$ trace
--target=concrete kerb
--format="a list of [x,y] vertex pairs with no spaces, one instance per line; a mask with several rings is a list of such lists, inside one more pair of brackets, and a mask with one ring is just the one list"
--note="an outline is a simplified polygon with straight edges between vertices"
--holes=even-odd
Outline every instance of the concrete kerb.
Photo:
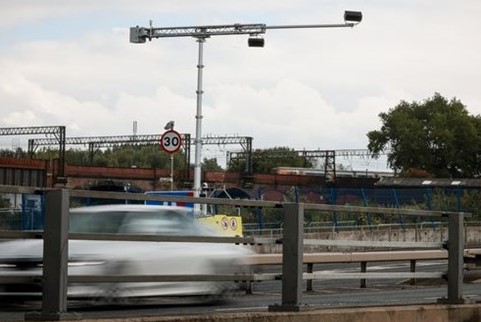
[[481,321],[481,304],[468,304],[466,305],[426,305],[404,306],[393,306],[362,308],[315,309],[298,312],[258,312],[236,313],[218,313],[195,315],[169,316],[159,316],[116,318],[83,318],[79,315],[75,320],[61,319],[65,321],[88,322],[201,322],[205,321],[216,322],[243,322],[247,321],[258,322],[316,322],[320,321],[327,322],[419,322],[423,321],[452,322]]

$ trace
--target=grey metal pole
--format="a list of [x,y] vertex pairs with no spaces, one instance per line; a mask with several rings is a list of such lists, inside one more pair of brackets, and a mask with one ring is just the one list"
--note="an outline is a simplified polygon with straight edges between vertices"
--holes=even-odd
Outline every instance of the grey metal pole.
[[170,186],[172,192],[174,189],[174,157],[172,153],[170,156]]
[[304,206],[302,203],[284,203],[283,243],[282,284],[282,304],[268,307],[270,311],[300,311],[302,308],[301,304],[302,298],[302,288],[303,272],[302,268],[303,262],[303,244]]
[[265,26],[265,29],[303,29],[322,28],[337,28],[348,27],[352,28],[357,24],[355,23],[351,23],[345,22],[347,23],[339,24],[316,24],[296,25],[279,25]]
[[[361,273],[366,273],[367,271],[367,262],[363,261],[362,263],[361,261]],[[360,288],[366,288],[366,279],[364,278],[363,277],[360,281]]]
[[201,165],[202,133],[202,97],[203,91],[202,87],[203,67],[204,69],[203,60],[203,45],[205,41],[205,38],[197,38],[197,42],[199,43],[198,50],[198,63],[197,67],[198,71],[197,86],[197,90],[196,92],[197,96],[196,123],[196,134],[194,142],[195,144],[195,155],[194,178],[194,197],[199,197],[201,189]]
[[464,266],[464,213],[450,213],[448,216],[449,227],[448,228],[448,240],[447,244],[448,252],[448,271],[447,275],[448,283],[447,298],[441,299],[437,302],[447,304],[463,304],[469,302],[463,298],[463,288]]
[[68,263],[68,224],[69,202],[69,195],[68,190],[63,189],[61,190],[53,190],[46,193],[46,210],[44,234],[43,259],[43,287],[42,310],[40,315],[34,313],[26,316],[26,319],[39,320],[59,320],[66,316],[67,310]]

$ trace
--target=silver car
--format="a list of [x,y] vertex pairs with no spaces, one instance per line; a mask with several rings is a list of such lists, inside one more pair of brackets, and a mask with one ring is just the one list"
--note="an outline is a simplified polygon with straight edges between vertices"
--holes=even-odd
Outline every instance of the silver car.
[[[225,274],[239,272],[242,268],[237,264],[252,252],[242,245],[210,243],[176,242],[113,241],[85,240],[69,240],[68,275],[179,275],[202,274]],[[182,207],[141,205],[104,205],[71,209],[69,217],[69,232],[74,233],[100,233],[153,235],[197,236],[214,236],[213,232],[196,222],[191,209]],[[218,296],[236,287],[235,282],[171,282],[69,284],[68,291],[69,298],[114,299],[160,296],[184,296],[199,295]],[[42,240],[25,239],[0,242],[0,276],[17,275],[41,275],[43,244]],[[41,285],[0,284],[0,295],[19,296],[39,296],[41,292]]]

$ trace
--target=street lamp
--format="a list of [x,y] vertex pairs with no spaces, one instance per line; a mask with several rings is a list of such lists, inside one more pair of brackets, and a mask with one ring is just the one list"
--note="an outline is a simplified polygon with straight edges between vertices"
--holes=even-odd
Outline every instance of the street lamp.
[[264,47],[264,39],[260,37],[250,37],[248,40],[248,46],[251,47]]
[[156,28],[152,27],[152,21],[150,21],[150,27],[140,27],[138,26],[130,28],[130,43],[145,43],[147,39],[150,41],[155,38],[192,37],[198,42],[197,87],[196,93],[197,97],[196,122],[196,133],[194,141],[195,147],[194,186],[193,188],[195,197],[199,197],[201,190],[201,157],[202,141],[201,137],[202,133],[202,97],[203,91],[202,87],[203,57],[203,46],[207,38],[212,36],[229,35],[240,35],[249,34],[248,45],[251,47],[264,47],[264,39],[258,35],[265,34],[267,29],[291,29],[324,28],[353,27],[362,21],[362,13],[357,11],[345,11],[344,16],[344,23],[340,24],[288,25],[268,26],[264,24],[244,24],[222,25],[181,27],[164,27]]
[[348,21],[360,23],[362,20],[362,12],[354,11],[345,11],[344,16],[344,18],[345,22],[349,22]]

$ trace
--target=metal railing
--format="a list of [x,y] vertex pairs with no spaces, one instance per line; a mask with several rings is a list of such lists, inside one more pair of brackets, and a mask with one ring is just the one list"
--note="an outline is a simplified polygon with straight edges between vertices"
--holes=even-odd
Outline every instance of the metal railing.
[[[45,232],[16,232],[0,231],[0,238],[44,238],[43,276],[19,277],[12,276],[0,277],[0,282],[40,281],[43,287],[42,308],[39,318],[56,319],[67,312],[67,283],[104,282],[149,282],[173,281],[254,281],[282,279],[282,294],[281,303],[268,307],[272,311],[299,311],[302,307],[302,279],[313,280],[331,278],[365,279],[370,278],[392,278],[392,274],[385,276],[381,273],[369,273],[364,271],[352,274],[334,275],[323,272],[311,272],[303,273],[303,245],[344,246],[353,246],[448,249],[448,273],[420,273],[412,272],[403,274],[400,278],[433,278],[446,277],[448,281],[447,288],[447,296],[439,301],[445,303],[465,303],[462,290],[464,238],[463,221],[470,214],[459,212],[450,212],[343,206],[295,203],[286,203],[250,200],[233,200],[206,198],[191,198],[160,195],[144,195],[131,193],[99,192],[79,190],[55,189],[48,190],[11,186],[0,186],[0,193],[31,193],[40,192],[46,194]],[[68,218],[70,197],[78,197],[139,200],[152,200],[172,202],[184,202],[202,204],[226,205],[241,207],[283,208],[284,212],[282,237],[273,238],[253,237],[210,237],[150,236],[106,234],[68,234]],[[189,275],[111,276],[67,276],[68,258],[68,239],[120,240],[168,242],[201,242],[247,244],[253,245],[262,244],[282,244],[282,274]],[[304,239],[304,210],[312,210],[378,214],[389,216],[414,216],[447,217],[449,226],[448,242],[417,242],[413,243],[395,242],[355,241]]]

